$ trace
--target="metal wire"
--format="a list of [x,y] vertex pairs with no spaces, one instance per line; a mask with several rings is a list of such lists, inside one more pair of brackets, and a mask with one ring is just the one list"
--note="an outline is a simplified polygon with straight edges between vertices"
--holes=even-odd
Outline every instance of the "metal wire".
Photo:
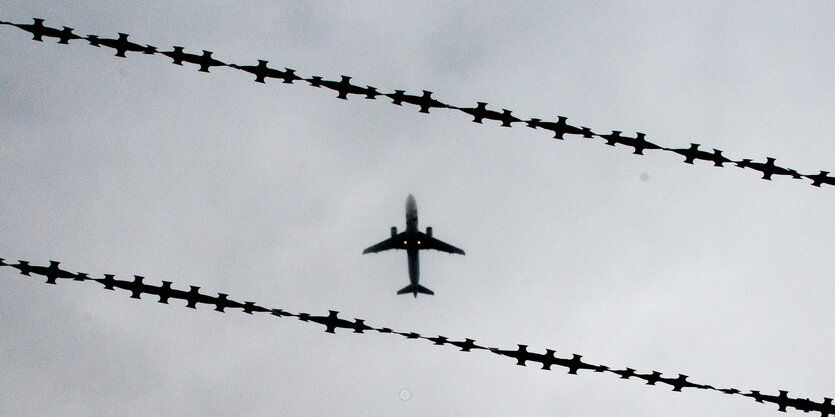
[[163,280],[160,286],[150,285],[144,282],[144,277],[135,275],[132,280],[120,280],[111,274],[104,274],[101,278],[93,277],[86,273],[61,270],[59,261],[50,261],[48,266],[31,265],[28,261],[19,260],[17,264],[8,264],[0,257],[0,265],[17,269],[21,275],[29,276],[38,275],[46,278],[46,283],[56,285],[61,280],[95,282],[101,284],[105,290],[123,290],[129,292],[131,298],[141,299],[143,294],[156,296],[159,303],[167,304],[172,299],[186,300],[186,307],[196,309],[199,304],[214,307],[215,311],[223,313],[228,309],[238,309],[247,314],[262,313],[277,317],[295,317],[301,322],[323,326],[326,333],[336,333],[337,328],[361,334],[378,333],[398,335],[410,340],[427,340],[438,346],[451,345],[463,352],[479,350],[514,359],[519,366],[537,365],[543,370],[551,370],[555,367],[561,367],[569,374],[575,375],[580,371],[615,374],[622,379],[636,379],[645,381],[646,385],[668,384],[674,392],[689,389],[709,390],[731,395],[749,397],[760,403],[772,403],[778,406],[778,411],[785,411],[789,407],[806,412],[817,411],[824,417],[835,415],[835,408],[830,397],[820,402],[813,401],[808,398],[789,397],[788,391],[780,390],[777,395],[764,394],[755,390],[745,391],[735,388],[721,388],[689,381],[687,375],[666,376],[660,372],[640,373],[629,367],[623,369],[585,362],[582,355],[574,354],[570,357],[558,357],[554,349],[546,349],[544,353],[529,352],[527,345],[518,344],[516,348],[506,349],[479,344],[474,339],[452,340],[444,336],[429,337],[418,333],[397,331],[387,327],[376,327],[368,325],[364,319],[355,318],[351,320],[339,317],[339,311],[329,310],[327,315],[317,315],[303,312],[295,313],[279,308],[268,308],[249,301],[242,302],[229,299],[228,294],[220,293],[216,296],[200,293],[200,287],[192,286],[187,290],[174,289],[171,282]]

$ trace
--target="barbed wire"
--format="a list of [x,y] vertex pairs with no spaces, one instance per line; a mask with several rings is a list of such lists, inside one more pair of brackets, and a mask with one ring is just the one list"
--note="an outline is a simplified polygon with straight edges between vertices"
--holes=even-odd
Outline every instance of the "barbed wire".
[[264,313],[277,317],[294,317],[302,322],[324,326],[324,332],[335,334],[338,328],[361,334],[372,332],[398,335],[411,340],[427,340],[438,346],[448,345],[456,347],[463,352],[479,350],[514,359],[519,366],[528,366],[529,362],[549,371],[555,366],[563,368],[572,375],[585,370],[597,373],[611,373],[623,379],[637,379],[645,381],[647,385],[665,384],[677,392],[689,388],[713,391],[752,398],[759,403],[771,403],[777,405],[779,411],[785,411],[790,407],[804,412],[817,411],[822,417],[835,416],[835,406],[829,397],[818,403],[807,398],[791,397],[786,390],[779,390],[777,395],[763,394],[755,389],[745,392],[736,388],[721,388],[689,381],[689,376],[680,373],[675,378],[654,370],[650,373],[640,373],[631,368],[620,369],[584,362],[582,355],[574,354],[569,358],[558,357],[555,350],[547,349],[542,353],[528,352],[528,345],[518,344],[516,349],[504,349],[478,344],[473,339],[453,340],[441,335],[430,337],[414,332],[397,331],[387,327],[375,327],[367,324],[364,319],[355,318],[351,320],[341,318],[337,310],[329,310],[327,315],[317,315],[303,312],[295,313],[279,308],[268,308],[251,301],[240,302],[230,299],[228,294],[220,293],[214,296],[200,292],[200,286],[190,286],[189,290],[173,289],[171,281],[163,281],[159,287],[144,282],[145,276],[134,275],[133,280],[121,280],[110,274],[105,274],[100,278],[81,272],[73,272],[61,269],[60,262],[51,260],[48,266],[31,265],[28,261],[18,260],[18,264],[8,264],[0,257],[0,267],[4,266],[17,269],[21,275],[30,277],[34,274],[46,278],[45,283],[56,285],[59,280],[96,282],[102,285],[104,289],[112,291],[119,289],[129,292],[131,298],[142,299],[143,294],[156,296],[159,303],[168,304],[171,299],[186,300],[186,307],[196,309],[198,305],[214,306],[215,311],[223,313],[228,309],[238,309],[247,314]]
[[256,82],[264,83],[267,78],[276,79],[290,85],[297,81],[306,81],[311,87],[332,89],[337,92],[337,98],[347,100],[350,95],[358,95],[370,100],[383,95],[391,99],[393,104],[401,106],[405,103],[419,107],[420,112],[427,113],[433,108],[457,110],[472,116],[475,123],[481,123],[485,120],[499,121],[504,128],[523,123],[530,128],[553,132],[555,139],[563,140],[566,135],[581,136],[587,139],[603,138],[606,145],[615,147],[619,145],[632,148],[635,155],[643,155],[645,150],[655,150],[678,154],[684,157],[684,163],[693,164],[697,160],[711,162],[717,167],[724,167],[726,162],[740,168],[758,171],[762,174],[762,179],[770,181],[773,176],[786,176],[796,179],[809,178],[813,186],[819,187],[823,184],[835,185],[835,177],[829,176],[829,171],[820,170],[818,174],[802,174],[794,169],[777,166],[773,157],[767,157],[765,162],[756,162],[750,158],[735,160],[723,156],[723,151],[714,148],[712,153],[699,149],[701,144],[693,143],[687,148],[674,148],[664,146],[648,141],[644,133],[636,132],[636,137],[622,136],[623,131],[614,130],[610,133],[596,133],[587,127],[568,125],[566,117],[558,116],[557,122],[534,118],[524,120],[512,115],[512,111],[505,109],[498,111],[488,109],[486,102],[477,102],[476,107],[464,107],[447,104],[432,97],[433,92],[424,90],[421,95],[407,94],[405,90],[396,90],[392,93],[379,92],[376,87],[351,84],[351,76],[342,75],[339,81],[325,79],[321,76],[301,77],[292,69],[286,67],[282,70],[268,67],[268,60],[258,60],[258,65],[242,65],[224,62],[214,58],[211,51],[203,50],[201,55],[184,52],[184,47],[176,46],[170,51],[159,51],[157,47],[149,45],[142,46],[128,40],[129,34],[119,33],[118,38],[105,38],[95,35],[80,36],[73,33],[74,29],[66,26],[61,29],[45,26],[41,18],[34,18],[33,24],[22,24],[0,21],[0,25],[9,25],[31,33],[34,41],[43,41],[44,37],[58,39],[58,43],[65,44],[75,40],[85,40],[92,46],[116,49],[115,56],[125,58],[128,51],[148,55],[160,54],[171,58],[173,63],[181,66],[185,63],[198,65],[201,72],[207,72],[214,67],[226,67],[254,74]]

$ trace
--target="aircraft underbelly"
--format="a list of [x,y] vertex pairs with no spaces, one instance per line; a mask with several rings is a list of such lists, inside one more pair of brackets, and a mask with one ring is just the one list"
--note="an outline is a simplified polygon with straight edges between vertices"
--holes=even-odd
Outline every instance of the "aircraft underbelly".
[[415,250],[407,250],[408,264],[410,283],[411,281],[412,285],[416,285],[419,281],[419,277],[420,273],[419,268],[419,263],[418,252],[415,248]]

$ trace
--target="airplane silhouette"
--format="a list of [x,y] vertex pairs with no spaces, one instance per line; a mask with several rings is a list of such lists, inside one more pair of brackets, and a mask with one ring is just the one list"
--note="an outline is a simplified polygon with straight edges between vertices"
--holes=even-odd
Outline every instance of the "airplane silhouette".
[[79,39],[83,38],[72,33],[73,29],[65,26],[61,30],[54,28],[43,26],[44,19],[37,18],[33,18],[34,22],[33,24],[18,24],[6,22],[1,22],[1,23],[14,26],[33,34],[33,40],[41,42],[43,37],[51,37],[59,39],[58,44],[68,44],[68,40]]
[[802,175],[792,169],[775,166],[775,158],[767,157],[767,162],[765,163],[751,162],[751,159],[744,159],[736,163],[736,166],[743,168],[750,168],[764,173],[762,179],[771,181],[772,175],[782,175],[791,176],[795,179],[801,179]]
[[209,68],[213,66],[226,66],[228,65],[211,57],[212,53],[213,52],[204,50],[202,55],[197,55],[183,52],[184,47],[174,46],[174,51],[159,52],[173,59],[173,63],[177,65],[182,65],[183,62],[187,62],[199,65],[200,67],[199,72],[209,72]]
[[89,41],[92,46],[99,47],[103,45],[117,50],[115,56],[124,58],[127,51],[140,52],[151,55],[156,53],[156,47],[150,45],[142,46],[128,41],[128,34],[123,33],[119,33],[119,38],[117,39],[100,38],[95,35],[88,35],[86,39]]
[[586,138],[591,138],[595,135],[589,128],[585,127],[578,128],[567,124],[566,122],[567,118],[562,116],[558,116],[558,122],[547,122],[537,118],[533,118],[527,121],[526,122],[527,126],[533,128],[540,128],[553,131],[555,134],[554,139],[564,139],[564,134],[574,134],[581,135]]
[[375,87],[367,86],[365,88],[354,85],[350,83],[351,77],[342,75],[340,81],[323,80],[321,76],[313,76],[311,79],[307,80],[311,85],[311,86],[319,88],[323,86],[338,92],[337,98],[347,100],[348,94],[364,95],[366,99],[375,99],[376,96],[381,95],[376,89]]
[[248,72],[254,74],[256,77],[255,81],[263,84],[266,77],[272,78],[283,79],[283,83],[291,83],[295,80],[299,80],[303,79],[295,74],[295,70],[291,69],[285,67],[285,71],[274,69],[267,66],[268,61],[264,60],[258,60],[259,64],[256,66],[241,66],[234,64],[229,64],[230,67]]
[[451,106],[449,107],[457,109],[465,113],[472,115],[474,118],[473,122],[481,124],[483,119],[487,119],[501,121],[503,127],[511,127],[511,123],[522,121],[512,115],[510,110],[504,109],[502,113],[495,111],[486,109],[487,103],[481,102],[477,102],[477,107],[473,108],[466,108]]
[[415,198],[410,193],[406,202],[406,230],[398,234],[396,227],[391,227],[391,237],[375,245],[369,247],[364,250],[362,254],[375,253],[392,249],[405,249],[407,253],[410,284],[397,292],[398,295],[412,292],[416,299],[418,292],[431,295],[435,293],[419,284],[419,250],[433,249],[450,253],[464,255],[465,251],[434,238],[431,227],[426,227],[426,233],[418,231],[418,213]]
[[419,106],[421,107],[420,112],[423,113],[429,113],[429,108],[449,108],[452,107],[432,98],[431,99],[432,91],[423,90],[423,96],[418,96],[406,94],[404,90],[395,90],[395,93],[384,94],[384,95],[393,99],[392,103],[401,107],[403,102]]

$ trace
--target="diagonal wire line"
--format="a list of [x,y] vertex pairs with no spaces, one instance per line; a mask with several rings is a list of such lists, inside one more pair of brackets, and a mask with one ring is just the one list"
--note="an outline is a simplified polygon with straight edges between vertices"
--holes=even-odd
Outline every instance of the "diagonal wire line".
[[264,83],[267,78],[280,80],[284,83],[291,84],[295,81],[306,81],[311,87],[332,89],[337,92],[337,98],[347,100],[350,95],[358,95],[370,100],[383,95],[391,99],[393,104],[400,106],[407,104],[420,107],[419,111],[425,113],[434,108],[457,110],[473,117],[473,122],[481,124],[485,120],[498,121],[504,128],[524,123],[527,127],[552,132],[555,139],[563,140],[565,135],[580,136],[587,139],[604,139],[606,145],[615,147],[619,145],[632,148],[633,154],[640,155],[649,150],[657,150],[677,154],[684,157],[683,163],[692,164],[698,160],[712,163],[717,167],[724,167],[726,163],[742,168],[760,172],[763,180],[770,180],[774,176],[786,176],[795,179],[809,178],[813,186],[819,187],[823,184],[835,185],[835,177],[829,176],[829,171],[820,170],[818,174],[802,174],[794,169],[776,165],[776,159],[768,156],[764,162],[757,162],[750,158],[735,160],[723,156],[723,151],[713,148],[712,152],[699,149],[701,144],[693,143],[687,148],[670,148],[648,141],[644,133],[637,132],[635,137],[621,135],[623,131],[614,130],[610,133],[598,133],[585,126],[578,127],[568,124],[566,117],[557,116],[558,121],[546,121],[540,118],[522,119],[512,115],[512,111],[505,109],[499,111],[488,109],[486,102],[477,102],[475,107],[465,107],[448,104],[433,98],[431,91],[423,90],[421,95],[407,94],[405,90],[396,90],[391,93],[381,93],[374,87],[351,84],[351,76],[342,75],[340,80],[325,80],[322,76],[300,77],[293,69],[285,68],[281,70],[269,67],[267,60],[258,60],[258,65],[243,65],[223,62],[213,57],[211,51],[203,50],[200,55],[185,52],[185,47],[176,46],[170,51],[160,51],[154,46],[137,44],[128,40],[129,34],[119,33],[118,38],[103,38],[96,35],[80,36],[73,33],[74,29],[65,26],[61,29],[44,26],[44,19],[34,18],[32,24],[22,24],[0,21],[0,25],[9,25],[31,33],[34,41],[41,41],[45,38],[58,38],[58,43],[65,44],[75,40],[85,40],[92,46],[116,49],[115,56],[125,58],[127,52],[168,56],[175,65],[191,64],[198,65],[201,72],[208,72],[213,67],[227,67],[253,74],[256,82]]
[[790,407],[804,412],[817,411],[822,417],[835,416],[835,408],[830,397],[816,403],[808,398],[790,397],[788,391],[780,390],[777,395],[764,394],[755,390],[744,392],[736,388],[717,388],[711,385],[700,384],[688,381],[689,376],[678,373],[678,377],[666,376],[660,372],[639,373],[633,368],[618,369],[603,365],[584,362],[582,355],[574,354],[569,358],[558,357],[555,350],[546,349],[545,353],[530,352],[527,345],[520,344],[514,349],[504,349],[477,344],[474,339],[452,340],[444,336],[430,337],[414,332],[400,332],[387,327],[376,327],[366,324],[365,320],[356,318],[349,320],[339,317],[339,311],[329,310],[328,315],[317,315],[303,312],[295,313],[279,308],[268,308],[251,301],[240,302],[228,298],[228,294],[220,293],[216,296],[201,293],[199,286],[190,286],[189,291],[172,288],[172,282],[163,281],[159,287],[145,283],[143,276],[134,275],[133,280],[120,280],[111,274],[104,274],[101,278],[93,277],[86,273],[68,271],[60,268],[60,262],[51,260],[48,266],[31,265],[28,261],[19,260],[17,264],[8,264],[0,257],[0,267],[4,266],[17,269],[21,275],[28,276],[38,275],[46,278],[46,283],[56,285],[58,280],[91,281],[102,285],[104,289],[114,291],[118,289],[129,292],[131,298],[141,299],[143,294],[156,296],[159,303],[168,304],[171,299],[186,300],[186,307],[196,309],[198,305],[204,304],[222,313],[229,309],[238,309],[247,314],[264,313],[277,317],[294,317],[302,322],[324,326],[327,333],[336,333],[337,328],[362,334],[369,332],[398,335],[407,339],[432,341],[434,345],[451,345],[464,352],[479,350],[515,359],[518,366],[528,366],[529,362],[549,371],[555,366],[565,369],[568,374],[576,375],[580,371],[586,370],[598,373],[612,373],[623,379],[637,379],[645,381],[646,385],[664,384],[676,391],[692,388],[748,397],[760,403],[771,403],[777,405],[779,411],[785,411]]

